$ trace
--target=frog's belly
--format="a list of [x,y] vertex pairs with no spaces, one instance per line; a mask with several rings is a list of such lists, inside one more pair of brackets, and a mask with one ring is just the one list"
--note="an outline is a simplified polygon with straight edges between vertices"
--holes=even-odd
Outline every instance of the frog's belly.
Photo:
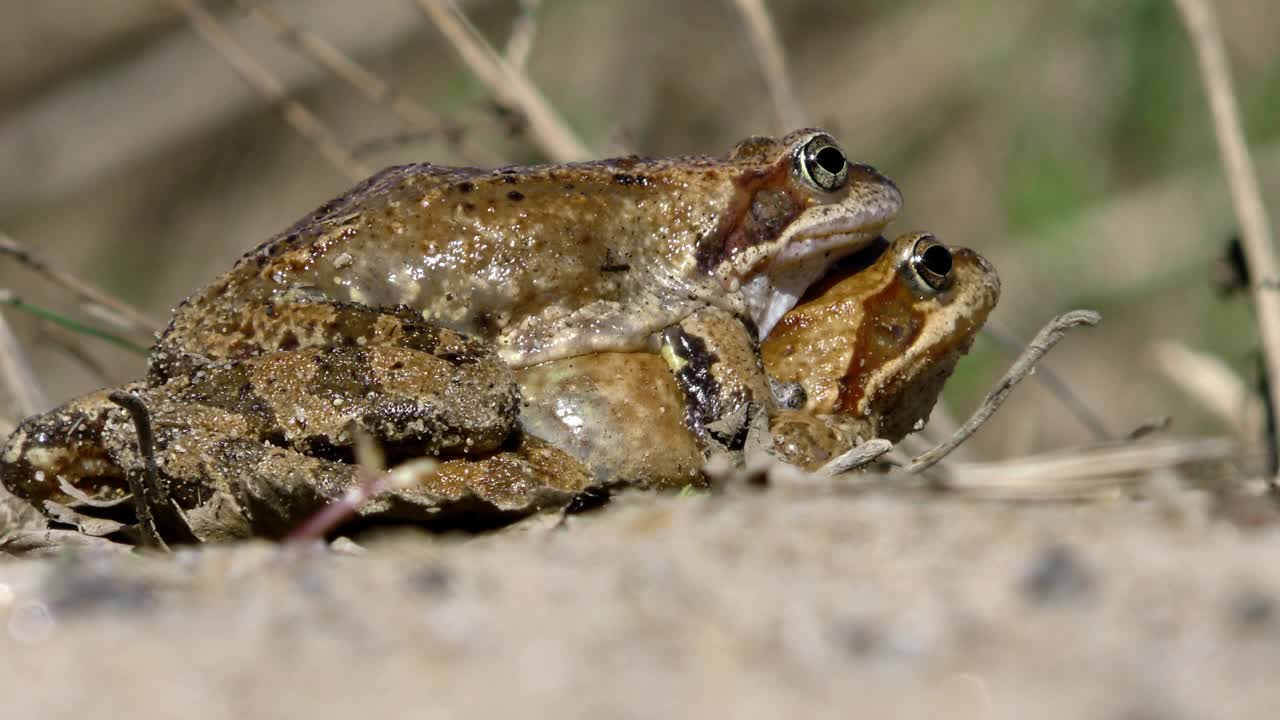
[[677,488],[704,482],[699,470],[704,460],[694,435],[684,423],[684,401],[665,363],[658,356],[645,353],[602,353],[536,365],[517,372],[523,400],[521,423],[524,431],[558,447],[586,465],[597,481],[667,488]]

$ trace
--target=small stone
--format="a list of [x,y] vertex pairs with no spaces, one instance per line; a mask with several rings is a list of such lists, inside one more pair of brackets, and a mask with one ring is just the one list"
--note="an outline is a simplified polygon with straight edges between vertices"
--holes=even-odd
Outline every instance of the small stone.
[[436,564],[430,564],[411,572],[408,576],[408,583],[413,589],[426,594],[443,594],[449,591],[452,581],[452,573],[446,568]]
[[1065,605],[1084,600],[1092,593],[1094,585],[1092,574],[1080,561],[1075,551],[1064,545],[1051,545],[1041,549],[1022,581],[1021,589],[1031,603],[1042,605]]
[[1250,631],[1259,630],[1274,623],[1276,618],[1276,601],[1272,596],[1257,588],[1249,588],[1239,592],[1231,599],[1230,615],[1234,625],[1242,631]]

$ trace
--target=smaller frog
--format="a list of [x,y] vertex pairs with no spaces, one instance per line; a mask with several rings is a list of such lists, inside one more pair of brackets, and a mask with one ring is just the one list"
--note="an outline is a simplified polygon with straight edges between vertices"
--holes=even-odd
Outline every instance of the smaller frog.
[[[947,248],[931,234],[903,234],[891,243],[881,242],[839,262],[780,323],[760,348],[767,371],[777,382],[798,384],[803,390],[803,403],[793,403],[802,413],[779,411],[771,420],[777,453],[788,462],[812,469],[867,438],[882,438],[895,442],[919,427],[928,417],[956,363],[966,353],[1000,296],[1000,282],[993,265],[969,248]],[[815,429],[814,418],[824,422]]]
[[[994,267],[971,249],[946,247],[930,234],[912,233],[890,242],[880,237],[868,248],[838,264],[780,322],[761,347],[766,372],[793,390],[769,423],[776,455],[789,462],[812,470],[866,438],[879,437],[896,442],[927,418],[947,378],[998,300],[1000,284]],[[585,464],[596,479],[664,487],[699,485],[707,438],[698,438],[680,418],[685,410],[668,369],[652,355],[607,353],[536,365],[518,371],[524,399],[521,421],[526,432],[565,450]],[[676,373],[689,370],[689,361],[672,351],[664,354]],[[704,371],[715,374],[714,361]]]

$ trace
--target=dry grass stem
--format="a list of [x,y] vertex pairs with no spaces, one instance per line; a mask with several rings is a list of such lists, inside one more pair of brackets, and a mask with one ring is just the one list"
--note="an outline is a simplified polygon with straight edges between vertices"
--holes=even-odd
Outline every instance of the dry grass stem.
[[1230,461],[1236,456],[1236,444],[1225,438],[1203,438],[1191,440],[1168,439],[1073,449],[997,462],[967,463],[950,463],[943,487],[976,498],[999,500],[1065,500],[1088,499],[1145,481],[1159,472],[1194,464]]
[[309,544],[321,540],[343,523],[356,515],[361,505],[388,490],[420,481],[425,475],[435,472],[439,462],[431,458],[420,458],[389,471],[385,468],[385,456],[376,440],[366,432],[354,427],[351,431],[355,439],[354,451],[357,468],[356,483],[341,496],[305,520],[284,538],[284,543],[296,546]]
[[[1068,411],[1075,418],[1100,442],[1115,439],[1100,416],[1096,413],[1074,392],[1066,381],[1049,367],[1043,365],[1036,368],[1036,378]],[[994,323],[988,323],[981,331],[1012,354],[1022,352],[1023,342],[1004,327]]]
[[49,406],[45,393],[25,352],[4,315],[0,312],[0,374],[3,378],[4,385],[13,401],[19,414],[24,417],[45,411]]
[[519,4],[521,10],[515,19],[505,47],[504,56],[507,62],[513,67],[523,72],[527,66],[529,57],[532,51],[537,29],[537,12],[541,4],[541,0],[521,0]]
[[1263,424],[1263,408],[1254,391],[1219,357],[1193,350],[1182,343],[1164,341],[1155,343],[1152,350],[1157,368],[1166,379],[1235,431],[1240,437],[1256,437]]
[[[1272,407],[1280,409],[1280,296],[1275,289],[1280,286],[1280,264],[1277,260],[1270,223],[1262,199],[1256,174],[1242,127],[1223,41],[1212,7],[1206,0],[1174,0],[1191,39],[1207,94],[1216,136],[1252,279],[1252,289],[1265,358]],[[1280,426],[1276,427],[1272,442],[1280,446]]]
[[70,331],[52,322],[41,319],[37,327],[34,342],[37,346],[47,346],[63,354],[74,362],[99,386],[106,387],[115,379],[95,352],[84,345],[82,334]]
[[775,26],[763,0],[731,0],[731,4],[740,16],[754,55],[759,64],[771,97],[775,113],[776,130],[783,133],[807,125],[807,116],[791,81],[786,64],[785,54]]
[[1064,337],[1067,330],[1084,325],[1094,326],[1102,319],[1098,313],[1085,310],[1077,310],[1060,315],[1049,322],[1036,336],[984,400],[974,413],[950,439],[915,458],[905,470],[912,474],[921,473],[934,465],[971,436],[1003,403],[1014,387],[1034,371],[1045,354]]
[[148,316],[140,310],[70,273],[54,266],[46,259],[30,251],[5,232],[0,231],[0,254],[10,257],[41,277],[69,291],[81,301],[107,310],[106,315],[114,320],[116,324],[141,335],[149,336],[162,326],[160,322]]
[[374,103],[385,107],[396,116],[415,138],[439,136],[452,145],[467,161],[482,164],[494,164],[496,158],[492,154],[479,151],[466,143],[466,129],[429,110],[420,103],[396,89],[391,83],[367,68],[320,35],[299,27],[257,0],[238,0],[239,4],[252,16],[269,29],[281,44],[286,45],[362,93]]
[[133,421],[138,438],[138,451],[143,460],[143,468],[128,468],[127,476],[143,545],[167,552],[168,546],[159,531],[154,511],[167,511],[171,507],[166,487],[160,482],[159,471],[154,454],[154,435],[150,412],[145,403],[138,395],[124,391],[114,391],[109,396],[110,400],[127,411]]
[[893,442],[880,438],[873,438],[836,457],[819,469],[817,474],[821,476],[834,476],[860,468],[872,462],[893,449]]
[[547,157],[556,162],[583,160],[592,157],[592,153],[555,111],[526,74],[509,63],[492,48],[451,0],[418,0],[419,5],[440,31],[450,42],[466,64],[500,101],[512,104],[526,116],[531,140]]
[[169,0],[184,14],[195,31],[217,51],[242,78],[267,100],[279,106],[285,121],[316,148],[319,153],[337,169],[353,181],[358,181],[372,174],[372,170],[357,159],[322,120],[302,104],[289,98],[283,84],[269,71],[252,57],[221,24],[218,20],[196,0]]

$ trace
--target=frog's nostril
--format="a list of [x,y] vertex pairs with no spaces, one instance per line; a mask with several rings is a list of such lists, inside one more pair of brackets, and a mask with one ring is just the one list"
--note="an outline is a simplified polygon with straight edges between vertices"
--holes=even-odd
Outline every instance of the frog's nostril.
[[851,179],[860,182],[868,182],[885,184],[890,185],[896,188],[896,184],[873,167],[866,164],[854,164],[850,166],[849,173]]

